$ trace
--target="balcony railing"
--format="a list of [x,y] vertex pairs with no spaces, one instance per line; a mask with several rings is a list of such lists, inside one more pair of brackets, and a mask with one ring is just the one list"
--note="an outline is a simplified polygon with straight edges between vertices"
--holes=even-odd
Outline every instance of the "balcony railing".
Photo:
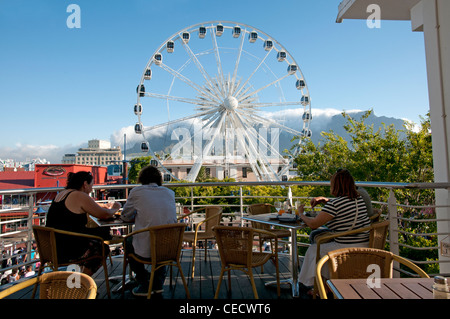
[[[389,250],[403,256],[424,267],[428,267],[430,276],[440,273],[446,275],[440,268],[447,268],[450,259],[440,255],[440,240],[433,240],[440,236],[441,240],[450,243],[449,233],[440,233],[431,230],[437,229],[437,223],[449,223],[450,218],[438,219],[431,212],[438,208],[444,208],[449,211],[448,206],[422,205],[410,205],[406,203],[398,203],[396,196],[396,190],[402,190],[408,192],[423,190],[448,189],[450,185],[442,183],[423,183],[417,184],[395,183],[360,182],[356,184],[367,189],[376,188],[388,194],[387,200],[383,201],[372,198],[373,206],[382,210],[382,216],[390,221],[389,235],[387,245]],[[288,181],[286,182],[219,182],[197,183],[170,183],[165,185],[175,191],[178,206],[184,205],[192,210],[203,206],[209,205],[218,199],[226,199],[228,203],[219,203],[225,208],[224,222],[236,225],[244,225],[245,221],[241,218],[246,215],[246,207],[250,204],[256,202],[270,202],[287,199],[288,189],[295,187],[307,187],[311,188],[329,186],[329,182]],[[51,202],[44,202],[36,203],[36,195],[40,193],[56,193],[64,188],[41,188],[6,190],[0,190],[0,195],[25,195],[28,199],[28,205],[20,207],[0,207],[0,248],[4,253],[0,259],[0,274],[10,269],[36,263],[38,259],[32,260],[32,245],[34,241],[32,231],[32,225],[45,223],[45,213]],[[94,191],[121,191],[125,194],[124,198],[115,199],[125,203],[127,192],[138,185],[103,185],[94,187]],[[282,190],[278,193],[284,195],[268,196],[258,196],[251,190],[260,186],[278,187]],[[212,187],[211,196],[196,196],[194,190],[198,187]],[[214,194],[214,188],[230,187],[230,195],[220,195]],[[300,246],[308,246],[308,232],[299,232],[301,240]],[[22,218],[5,219],[1,216],[13,216],[19,212],[25,212]],[[309,197],[299,197],[294,194],[293,200],[299,200],[305,203],[309,203]],[[435,258],[422,257],[424,251],[431,251]],[[39,214],[35,212],[38,207],[45,212]],[[7,264],[9,260],[15,260],[19,263]],[[20,251],[16,248],[25,246],[24,250]],[[435,246],[430,246],[429,242],[436,242]],[[178,193],[183,188],[183,197]],[[411,227],[412,223],[419,226]],[[405,216],[404,211],[410,212]],[[299,249],[300,255],[303,249]],[[408,256],[404,256],[406,250]]]

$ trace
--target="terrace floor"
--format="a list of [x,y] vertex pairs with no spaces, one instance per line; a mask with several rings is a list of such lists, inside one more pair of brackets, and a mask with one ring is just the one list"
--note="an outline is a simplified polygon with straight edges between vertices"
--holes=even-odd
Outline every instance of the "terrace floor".
[[[206,263],[204,257],[204,251],[200,249],[196,253],[195,278],[191,278],[192,250],[184,250],[182,254],[181,263],[183,272],[186,278],[191,298],[199,300],[209,299],[213,299],[218,282],[221,266],[220,259],[218,251],[213,249],[209,250]],[[266,286],[265,283],[276,280],[275,273],[275,267],[270,260],[264,267],[263,273],[259,266],[253,270],[254,278],[258,293],[260,299],[292,299],[292,290],[290,285],[286,284],[281,284],[281,294],[280,298],[277,297],[276,288],[276,284]],[[251,284],[247,275],[241,271],[231,271],[231,291],[228,286],[227,275],[225,274],[221,287],[219,299],[254,299]],[[178,269],[174,266],[172,284],[171,286],[169,272],[167,274],[163,294],[152,296],[152,299],[163,299],[167,300],[182,299],[186,299],[186,295]],[[122,283],[123,255],[113,256],[113,266],[107,259],[109,278],[110,276],[111,299],[122,299],[122,294],[120,288]],[[103,266],[93,276],[98,287],[98,294],[97,299],[108,299],[103,271]],[[280,273],[280,280],[286,279],[290,278],[290,258],[286,255],[280,255],[279,261]],[[32,290],[32,287],[7,297],[9,299],[30,299]],[[141,297],[135,297],[132,293],[133,283],[127,283],[125,289],[124,299],[144,299]]]

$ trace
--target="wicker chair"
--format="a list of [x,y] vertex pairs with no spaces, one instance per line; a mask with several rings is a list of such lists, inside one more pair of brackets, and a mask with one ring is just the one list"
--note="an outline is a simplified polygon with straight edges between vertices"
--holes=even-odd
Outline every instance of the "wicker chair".
[[[95,299],[97,292],[97,286],[94,280],[89,276],[83,273],[79,273],[66,271],[55,271],[53,272],[45,273],[41,275],[18,283],[0,292],[0,300],[33,285],[39,285],[40,287],[39,299]],[[68,285],[68,280],[73,283],[73,279],[75,279],[75,284],[73,287]]]
[[[104,244],[108,246],[108,247],[111,245],[123,244],[124,241],[122,236],[114,236],[110,239],[106,240],[104,240]],[[87,216],[87,222],[86,227],[89,228],[98,228],[99,226],[93,221],[91,216],[90,214],[86,214]],[[113,259],[111,254],[111,250],[108,250],[107,252],[107,256],[108,256],[110,260],[111,266],[113,266]]]
[[[287,237],[291,237],[291,231],[285,229],[281,229],[271,228],[270,225],[252,221],[251,223],[253,228],[269,231],[275,235],[278,239]],[[253,204],[249,206],[247,210],[249,215],[254,215],[267,214],[272,212],[273,205],[266,203],[261,203],[257,204]],[[263,243],[268,240],[268,236],[264,234],[260,234],[259,239],[259,243],[260,251],[262,251]],[[264,272],[263,265],[261,267],[261,272]]]
[[323,265],[328,261],[330,273],[330,279],[346,278],[345,279],[367,278],[369,274],[367,271],[367,267],[372,264],[380,265],[380,274],[381,278],[392,278],[393,272],[393,262],[396,261],[410,268],[423,278],[430,278],[423,270],[413,263],[406,259],[387,251],[378,249],[353,247],[354,248],[345,248],[332,251],[320,259],[316,268],[316,280],[321,299],[328,299],[321,274],[321,270]]
[[[321,244],[326,243],[332,240],[337,237],[355,234],[363,232],[369,232],[369,248],[381,249],[381,250],[385,248],[386,239],[390,221],[388,220],[380,222],[375,222],[371,225],[366,227],[355,229],[354,230],[335,233],[325,233],[316,237],[316,264],[320,259],[320,248]],[[317,285],[317,280],[314,283],[314,292],[319,292],[318,291],[319,287]],[[314,298],[317,295],[314,293]]]
[[[258,295],[253,276],[252,269],[260,266],[273,259],[276,269],[277,293],[280,297],[280,286],[279,269],[277,248],[277,237],[271,233],[264,230],[243,227],[221,226],[215,226],[214,229],[221,259],[221,271],[214,299],[218,297],[224,273],[228,271],[228,284],[230,292],[231,290],[231,285],[230,270],[240,270],[244,272],[249,276],[255,298],[258,299]],[[266,235],[269,239],[271,236],[272,252],[261,252],[253,251],[253,247],[254,237],[262,234]]]
[[376,222],[369,226],[349,231],[340,232],[336,233],[326,233],[322,235],[317,236],[316,239],[317,248],[316,253],[316,262],[321,258],[320,253],[320,245],[334,239],[334,238],[349,235],[355,234],[363,232],[369,232],[369,248],[384,249],[386,241],[389,224],[390,222],[387,220],[380,222]]
[[[207,257],[207,241],[210,239],[214,239],[215,235],[212,229],[215,226],[220,224],[222,215],[222,207],[214,206],[209,206],[207,207],[201,208],[193,211],[188,214],[179,217],[179,219],[185,218],[201,211],[205,210],[205,218],[195,226],[195,230],[190,232],[185,232],[183,237],[183,241],[192,243],[192,257],[191,278],[194,278],[195,266],[195,258],[197,242],[202,240],[205,241],[204,247],[205,249],[205,262]],[[204,225],[204,230],[201,230],[203,225]]]
[[124,251],[123,273],[122,284],[122,295],[124,294],[125,280],[127,264],[128,259],[132,258],[138,262],[151,265],[151,273],[147,298],[151,299],[155,271],[164,266],[174,266],[178,267],[183,284],[186,292],[187,298],[190,298],[190,294],[182,270],[180,261],[184,230],[187,225],[182,223],[178,223],[174,224],[169,224],[151,227],[135,231],[123,237],[126,241],[128,237],[131,237],[141,233],[148,232],[149,234],[149,245],[151,253],[150,260],[145,260],[132,253],[127,252],[126,245]]
[[[99,242],[102,246],[104,241],[101,237],[86,234],[64,231],[49,227],[39,226],[33,226],[33,231],[36,242],[41,264],[38,273],[38,278],[47,264],[50,267],[55,271],[57,271],[59,267],[85,262],[94,259],[101,259],[104,272],[106,289],[107,289],[108,298],[112,298],[111,297],[106,260],[106,254],[105,249],[102,249],[102,253],[97,255],[91,256],[87,258],[82,258],[63,263],[58,260],[56,234],[68,236],[73,236],[75,240],[81,238],[89,239]],[[33,291],[32,298],[34,298],[37,288],[37,284],[36,284]]]

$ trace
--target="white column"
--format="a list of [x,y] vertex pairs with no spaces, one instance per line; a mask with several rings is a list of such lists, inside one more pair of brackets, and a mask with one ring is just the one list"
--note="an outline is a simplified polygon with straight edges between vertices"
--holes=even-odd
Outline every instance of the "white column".
[[[449,145],[450,121],[449,117],[450,111],[450,18],[450,1],[446,0],[423,0],[411,9],[411,15],[412,27],[414,31],[424,31],[430,110],[430,116],[432,131],[432,139],[435,182],[450,182],[450,143]],[[441,190],[436,190],[436,206],[448,206],[450,202],[450,191],[446,189]],[[438,243],[450,233],[450,222],[446,221],[442,221],[438,223],[437,229],[438,233],[443,234],[438,236]],[[450,209],[448,208],[437,208],[437,219],[446,219],[450,218]],[[440,273],[450,273],[450,263],[441,263]],[[440,260],[449,260],[450,258],[440,256]]]

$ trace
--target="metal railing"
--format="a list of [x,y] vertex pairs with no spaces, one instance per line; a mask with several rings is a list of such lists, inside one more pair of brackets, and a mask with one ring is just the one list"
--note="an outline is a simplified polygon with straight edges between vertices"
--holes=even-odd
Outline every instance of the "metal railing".
[[[367,182],[360,182],[356,185],[366,188],[375,188],[388,190],[389,195],[387,201],[379,201],[372,199],[373,205],[383,210],[383,216],[391,221],[389,231],[388,247],[393,253],[401,255],[404,250],[411,250],[419,253],[410,255],[416,256],[425,251],[434,251],[437,258],[433,260],[410,259],[416,264],[427,265],[449,263],[450,259],[439,257],[439,244],[434,246],[426,246],[420,245],[424,238],[428,240],[440,236],[449,236],[448,233],[429,232],[425,230],[436,228],[437,223],[442,222],[448,223],[450,219],[425,218],[425,212],[436,209],[436,205],[426,205],[416,206],[405,203],[398,203],[395,194],[395,190],[425,190],[448,189],[450,184],[442,183],[422,183],[418,184]],[[216,205],[210,203],[221,199],[229,202],[216,204],[228,209],[222,214],[227,222],[242,225],[246,222],[241,218],[246,215],[246,207],[250,204],[256,202],[272,202],[277,199],[286,199],[288,190],[293,187],[318,187],[329,186],[329,182],[325,181],[312,182],[308,181],[289,181],[285,182],[218,182],[196,183],[169,183],[164,185],[176,192],[176,200],[192,210],[203,206]],[[36,203],[36,194],[41,193],[54,193],[65,189],[61,187],[57,188],[39,188],[8,190],[0,190],[0,195],[26,195],[28,199],[28,206],[20,208],[6,208],[0,207],[0,236],[2,252],[6,250],[6,255],[0,258],[0,270],[0,274],[10,269],[36,263],[37,259],[31,260],[33,239],[32,224],[44,224],[45,214],[36,215],[35,211],[37,207],[48,209],[50,202]],[[263,196],[253,195],[247,189],[253,189],[260,186],[268,186],[281,188],[281,192],[274,196]],[[94,190],[126,190],[126,195],[130,189],[139,185],[103,185],[94,186]],[[200,187],[213,187],[212,195],[206,196],[195,195],[194,190]],[[26,217],[7,220],[2,220],[2,215],[20,212],[26,212]],[[218,187],[229,187],[230,191],[229,195],[215,195],[213,189]],[[409,231],[409,227],[405,227],[404,223],[413,223],[427,226],[419,227],[422,231]],[[420,218],[404,217],[402,212],[406,210],[413,211]],[[308,203],[310,198],[294,195],[292,200],[299,200]],[[414,245],[403,242],[403,238],[413,238],[419,243]],[[11,259],[19,260],[19,263],[8,265],[4,264]],[[181,196],[177,193],[184,187],[183,193],[189,193]],[[307,239],[308,233],[302,233],[298,235]],[[25,246],[24,250],[20,252],[15,248]],[[300,246],[309,246],[306,240]],[[126,198],[117,199],[124,202]],[[447,208],[450,206],[438,206]]]

